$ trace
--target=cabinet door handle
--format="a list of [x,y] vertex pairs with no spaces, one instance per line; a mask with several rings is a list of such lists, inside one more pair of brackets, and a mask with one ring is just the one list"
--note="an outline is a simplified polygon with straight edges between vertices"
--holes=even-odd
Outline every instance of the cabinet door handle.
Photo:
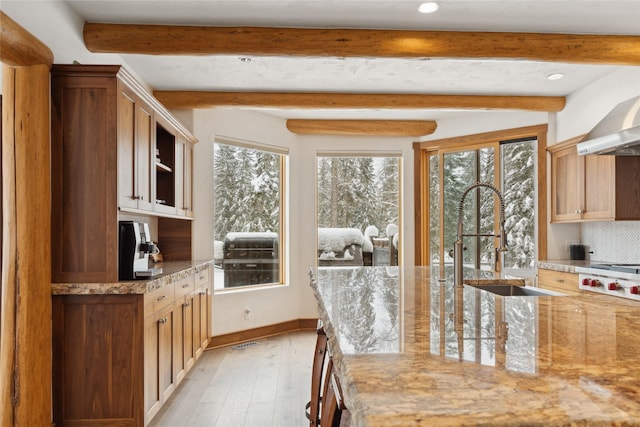
[[136,196],[131,197],[135,200],[142,200],[142,201],[144,200],[144,196],[140,195]]
[[582,214],[583,212],[583,210],[581,209],[579,209],[574,212],[577,214]]
[[162,301],[167,299],[167,296],[165,295],[163,295],[159,297],[158,296],[157,301]]
[[199,278],[200,280],[204,280],[205,276],[203,275],[202,274]]
[[185,307],[189,307],[191,305],[191,301],[189,301],[185,303],[184,306]]
[[182,288],[186,288],[190,286],[190,284],[188,283],[186,283],[182,285]]
[[165,317],[163,318],[158,320],[158,321],[160,324],[164,324],[168,321],[167,317]]

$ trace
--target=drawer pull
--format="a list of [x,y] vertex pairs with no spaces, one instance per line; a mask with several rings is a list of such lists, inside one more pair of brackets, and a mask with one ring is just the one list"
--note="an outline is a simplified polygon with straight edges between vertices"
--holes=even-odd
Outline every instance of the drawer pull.
[[182,288],[186,288],[190,286],[190,284],[188,283],[186,283],[182,285]]
[[564,279],[558,278],[555,280],[560,283],[564,283],[565,281]]
[[161,295],[163,296],[159,296],[157,299],[157,301],[162,301],[167,299],[167,296],[165,295]]
[[158,321],[160,324],[164,324],[168,321],[167,317],[165,317],[163,318],[158,320]]
[[204,274],[203,276],[202,274],[199,278],[200,280],[204,280],[205,278]]

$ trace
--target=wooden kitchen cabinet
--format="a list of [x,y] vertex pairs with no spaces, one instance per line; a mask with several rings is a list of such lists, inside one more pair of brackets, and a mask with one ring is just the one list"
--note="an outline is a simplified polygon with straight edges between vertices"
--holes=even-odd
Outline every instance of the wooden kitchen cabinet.
[[144,424],[145,412],[143,405],[143,357],[144,352],[143,331],[143,295],[56,295],[52,297],[53,369],[53,414],[55,425],[59,427],[70,426],[103,427],[107,425],[116,425],[124,427],[139,427]]
[[562,272],[558,271],[542,269],[538,269],[538,286],[541,288],[550,290],[570,295],[576,295],[580,294],[579,283],[579,278],[577,273]]
[[182,216],[193,217],[192,197],[193,167],[193,145],[186,142],[183,138],[179,138],[176,144],[176,181],[175,188],[177,213]]
[[211,312],[210,268],[204,265],[196,272],[177,279],[166,285],[144,294],[100,295],[54,295],[53,300],[53,351],[54,419],[58,427],[81,425],[92,426],[116,425],[128,427],[144,427],[150,422],[203,353],[209,341]]
[[176,312],[174,304],[170,304],[155,312],[145,316],[144,325],[144,393],[145,425],[155,416],[163,404],[173,392],[177,384],[177,375],[173,363],[175,335],[179,332],[176,327]]
[[552,222],[610,221],[615,220],[640,220],[640,156],[618,156],[596,155],[579,156],[575,146],[583,137],[579,137],[548,147],[551,157],[551,192]]
[[153,176],[151,172],[154,161],[153,152],[154,148],[153,137],[154,114],[152,108],[146,103],[129,87],[122,82],[118,80],[118,138],[117,142],[118,160],[118,208],[123,209],[133,209],[149,211],[153,210],[152,198],[153,194]]
[[176,282],[176,309],[179,314],[179,323],[177,326],[181,332],[175,345],[174,350],[175,355],[174,358],[178,380],[181,381],[185,374],[195,364],[195,349],[194,344],[195,340],[194,325],[199,321],[195,315],[194,307],[195,305],[194,297],[195,293],[194,284],[194,275],[188,277]]
[[199,358],[208,345],[212,335],[211,326],[211,306],[212,300],[211,285],[211,268],[207,268],[197,273],[195,279],[196,292],[195,304],[198,316],[195,317],[199,320],[199,324],[194,328],[197,332],[196,339],[197,343],[196,354],[196,358]]
[[[118,282],[118,211],[165,217],[169,220],[187,218],[183,213],[191,210],[176,211],[174,159],[176,139],[182,140],[182,144],[190,146],[197,141],[171,114],[120,66],[84,65],[54,65],[51,72],[51,200],[52,244],[57,250],[52,253],[52,281],[58,283]],[[172,228],[187,230],[184,242],[190,242],[190,224],[183,227],[172,224]],[[158,239],[169,255],[173,249],[163,243],[160,228]],[[181,258],[166,258],[176,260],[190,260],[190,251]],[[160,150],[160,162],[156,161],[156,149]],[[182,196],[178,204],[182,209],[184,201]],[[169,170],[158,170],[165,165]],[[182,175],[184,159],[180,165]]]

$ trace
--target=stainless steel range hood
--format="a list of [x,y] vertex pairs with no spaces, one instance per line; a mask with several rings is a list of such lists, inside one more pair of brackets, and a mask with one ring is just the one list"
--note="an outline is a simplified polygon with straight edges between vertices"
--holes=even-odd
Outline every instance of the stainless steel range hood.
[[608,114],[586,135],[585,140],[577,145],[577,150],[580,155],[596,154],[605,155],[633,156],[640,155],[640,95],[619,104]]

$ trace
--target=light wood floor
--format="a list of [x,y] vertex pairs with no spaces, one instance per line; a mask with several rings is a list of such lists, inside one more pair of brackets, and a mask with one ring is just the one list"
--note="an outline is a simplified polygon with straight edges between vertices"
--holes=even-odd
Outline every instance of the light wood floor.
[[229,347],[206,351],[151,423],[149,427],[203,427],[207,426],[226,427],[258,426],[263,427],[297,427],[309,425],[305,415],[305,404],[309,401],[311,373],[316,337],[315,332],[298,332],[255,341],[258,344],[239,349]]

